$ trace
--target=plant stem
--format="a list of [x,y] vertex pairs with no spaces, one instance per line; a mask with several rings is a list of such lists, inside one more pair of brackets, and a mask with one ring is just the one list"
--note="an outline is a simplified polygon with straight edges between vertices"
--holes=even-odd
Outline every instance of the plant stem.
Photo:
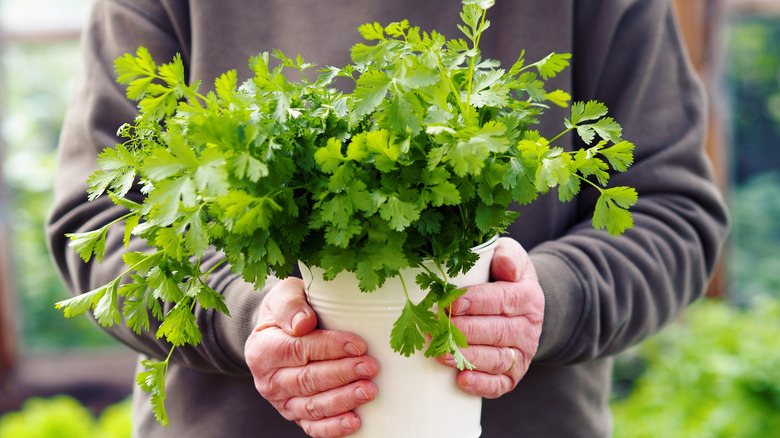
[[[471,118],[472,108],[470,102],[470,100],[472,93],[473,80],[476,60],[476,55],[470,59],[469,75],[467,83],[467,90],[466,109],[467,107],[466,120],[467,124],[469,124]],[[483,9],[478,29],[475,29],[476,35],[473,48],[474,52],[478,54],[479,43],[481,39],[482,30],[484,27],[486,14],[487,10]]]
[[549,141],[550,145],[551,144],[566,134],[570,132],[576,128],[576,126],[574,126],[572,127],[567,129],[562,132],[550,140]]

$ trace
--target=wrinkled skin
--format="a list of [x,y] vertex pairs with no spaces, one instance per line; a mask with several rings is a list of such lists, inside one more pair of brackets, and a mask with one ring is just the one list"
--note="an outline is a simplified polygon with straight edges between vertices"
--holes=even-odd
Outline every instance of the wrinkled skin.
[[[300,279],[288,278],[275,285],[263,300],[256,326],[245,345],[245,355],[258,392],[274,406],[284,418],[295,422],[311,437],[344,437],[360,428],[360,418],[352,411],[357,407],[374,399],[378,389],[370,380],[380,372],[380,364],[368,354],[365,342],[357,335],[345,332],[317,329],[317,316],[306,301],[303,283]],[[453,303],[451,316],[453,321],[466,335],[470,346],[463,353],[477,369],[457,372],[457,383],[465,391],[485,398],[496,398],[513,390],[525,374],[538,346],[544,310],[544,297],[533,266],[526,252],[518,242],[508,238],[500,238],[491,266],[492,282],[469,287],[467,292]],[[446,365],[456,367],[451,356],[436,359]]]

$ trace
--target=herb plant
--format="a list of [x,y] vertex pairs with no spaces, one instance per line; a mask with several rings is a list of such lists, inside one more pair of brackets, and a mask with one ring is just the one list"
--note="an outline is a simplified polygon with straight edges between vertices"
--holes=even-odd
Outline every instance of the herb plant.
[[[222,296],[208,285],[208,275],[224,262],[260,290],[271,273],[280,278],[289,275],[298,261],[325,269],[327,279],[344,270],[356,273],[362,291],[370,292],[408,266],[426,269],[415,280],[430,293],[420,304],[408,301],[391,334],[391,347],[407,356],[426,347],[425,357],[452,353],[461,369],[472,367],[460,352],[467,339],[449,320],[447,308],[462,292],[447,279],[470,268],[477,257],[470,249],[502,231],[519,216],[508,206],[527,203],[556,187],[561,201],[571,200],[585,183],[601,192],[593,214],[593,226],[616,236],[633,225],[628,208],[638,200],[634,188],[606,187],[611,171],[624,171],[633,162],[633,144],[621,139],[621,129],[600,102],[574,103],[560,135],[548,140],[531,129],[549,103],[566,107],[571,97],[564,90],[546,91],[543,83],[567,67],[570,55],[553,53],[538,62],[526,63],[523,55],[507,70],[479,53],[480,38],[490,24],[485,15],[493,0],[464,0],[460,27],[466,39],[446,39],[440,32],[424,32],[406,22],[364,24],[358,30],[366,41],[352,46],[350,66],[321,68],[313,81],[305,75],[315,66],[277,51],[252,57],[248,63],[255,76],[239,85],[236,71],[228,71],[214,81],[214,91],[201,95],[199,82],[187,83],[181,57],[158,66],[144,47],[116,59],[117,81],[127,86],[127,98],[139,101],[139,116],[119,129],[126,142],[104,150],[98,160],[100,169],[88,179],[90,201],[106,193],[129,213],[94,231],[70,235],[71,245],[86,261],[103,259],[107,229],[123,222],[126,245],[134,235],[147,241],[150,251],[124,254],[127,270],[107,285],[57,304],[69,318],[93,310],[98,323],[109,326],[123,321],[137,333],[150,329],[149,314],[162,322],[155,334],[175,347],[202,341],[192,308],[196,306],[228,313]],[[136,382],[151,395],[156,417],[166,425],[164,381],[170,356],[162,361],[146,360]],[[554,145],[555,141],[574,130],[587,147],[572,153]],[[224,253],[224,260],[206,270],[200,266],[206,255],[215,249]],[[126,196],[138,180],[145,198],[139,204]],[[333,84],[339,77],[355,83],[352,92],[338,91]],[[421,265],[424,258],[435,261],[435,271]],[[303,77],[293,82],[285,74],[291,70]],[[164,314],[162,302],[172,303]]]

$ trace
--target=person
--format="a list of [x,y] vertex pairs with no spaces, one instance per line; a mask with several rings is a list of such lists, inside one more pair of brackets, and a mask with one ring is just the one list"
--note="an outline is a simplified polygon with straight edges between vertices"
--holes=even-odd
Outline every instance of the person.
[[[515,2],[499,0],[487,15],[493,25],[479,44],[485,56],[511,66],[524,48],[528,59],[539,59],[551,52],[572,53],[572,65],[547,86],[571,91],[574,101],[601,100],[623,127],[623,136],[636,144],[635,163],[627,172],[613,176],[612,184],[634,186],[639,194],[633,228],[618,238],[593,230],[589,219],[596,199],[586,195],[566,204],[549,195],[521,208],[521,217],[502,238],[493,262],[491,283],[471,287],[454,305],[453,318],[473,345],[464,353],[478,370],[457,372],[457,382],[464,391],[483,396],[483,437],[607,437],[611,434],[609,403],[613,355],[655,333],[701,295],[718,258],[727,228],[726,210],[701,145],[705,132],[705,97],[682,46],[668,0],[624,0],[585,2],[558,0]],[[106,283],[123,270],[121,231],[109,232],[103,264],[85,264],[69,246],[65,234],[95,229],[125,213],[105,197],[87,203],[85,182],[101,149],[117,143],[116,128],[133,119],[138,110],[115,81],[114,59],[143,45],[158,62],[166,62],[180,52],[190,78],[202,80],[205,89],[224,71],[237,67],[240,78],[249,78],[248,57],[276,48],[322,66],[348,64],[350,46],[359,40],[359,24],[409,19],[410,24],[458,38],[460,2],[439,0],[294,0],[187,2],[172,0],[97,0],[82,39],[85,62],[62,129],[55,193],[47,230],[52,254],[71,292],[80,293]],[[171,427],[161,427],[153,417],[146,393],[134,391],[134,435],[139,437],[300,436],[343,437],[359,428],[360,420],[352,410],[376,397],[377,389],[370,379],[382,370],[358,335],[317,329],[317,316],[305,301],[301,279],[270,280],[265,290],[257,291],[223,266],[209,277],[212,287],[224,295],[231,317],[198,308],[196,318],[204,339],[197,348],[177,348],[167,376],[167,404]],[[165,358],[169,345],[153,336],[156,328],[138,335],[119,324],[106,330],[145,357]],[[550,108],[538,128],[544,135],[560,132],[566,109]],[[130,250],[143,250],[144,241],[131,241]]]

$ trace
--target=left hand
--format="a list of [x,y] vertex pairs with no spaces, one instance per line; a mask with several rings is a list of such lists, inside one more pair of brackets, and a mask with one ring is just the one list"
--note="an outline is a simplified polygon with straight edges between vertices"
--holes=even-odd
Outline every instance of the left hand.
[[[538,347],[543,321],[545,299],[533,265],[525,249],[516,241],[510,238],[500,238],[491,265],[492,282],[468,287],[466,292],[452,304],[451,320],[466,336],[469,346],[462,353],[476,368],[472,370],[462,370],[457,375],[457,383],[465,391],[486,398],[497,398],[513,390],[525,374]],[[451,354],[437,358],[443,364],[455,367]]]

